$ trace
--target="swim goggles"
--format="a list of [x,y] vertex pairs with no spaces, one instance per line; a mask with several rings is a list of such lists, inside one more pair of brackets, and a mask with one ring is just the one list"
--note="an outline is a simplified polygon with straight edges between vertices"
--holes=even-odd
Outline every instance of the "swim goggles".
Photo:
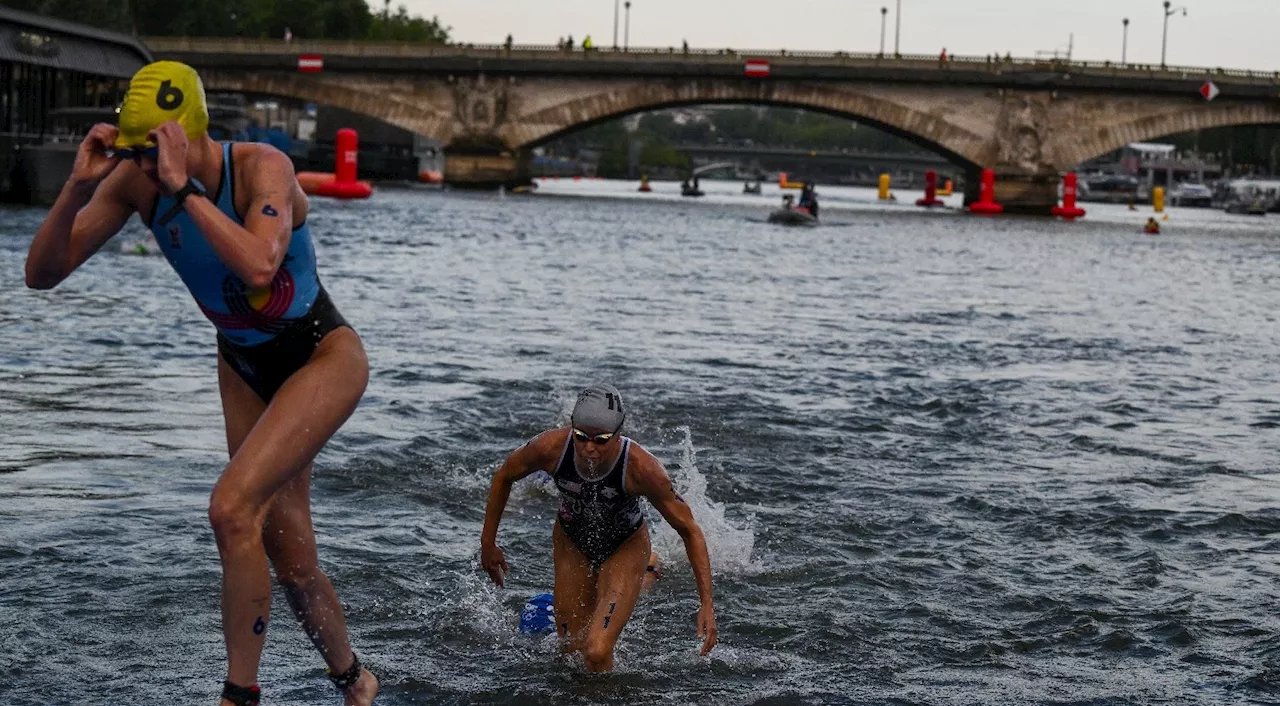
[[593,443],[599,445],[607,444],[618,432],[604,433],[592,436],[576,428],[572,428],[572,437],[577,441],[585,443]]
[[144,157],[154,160],[158,160],[158,146],[134,146],[114,150],[114,154],[126,160],[130,160],[139,165]]

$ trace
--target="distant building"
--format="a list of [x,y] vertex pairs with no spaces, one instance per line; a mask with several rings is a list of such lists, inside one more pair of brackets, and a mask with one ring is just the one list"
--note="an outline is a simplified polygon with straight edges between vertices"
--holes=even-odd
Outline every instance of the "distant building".
[[1222,168],[1212,157],[1191,152],[1179,152],[1175,145],[1156,143],[1130,143],[1119,150],[1080,165],[1080,172],[1132,177],[1148,187],[1153,185],[1170,186],[1183,182],[1202,183],[1219,179],[1222,175]]
[[[0,197],[26,199],[37,186],[25,182],[31,176],[18,168],[18,153],[21,147],[40,145],[55,137],[70,142],[82,140],[85,123],[112,121],[133,74],[152,59],[149,49],[130,36],[0,6]],[[69,173],[70,161],[50,158],[37,172],[43,181],[55,182],[62,169]],[[65,157],[74,158],[73,150]]]

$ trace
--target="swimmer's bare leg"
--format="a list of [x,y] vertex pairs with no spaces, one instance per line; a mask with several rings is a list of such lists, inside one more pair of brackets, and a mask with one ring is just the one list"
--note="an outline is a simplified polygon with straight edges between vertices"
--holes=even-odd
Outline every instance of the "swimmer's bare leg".
[[[330,674],[341,675],[353,667],[355,655],[349,643],[343,610],[335,589],[325,573],[319,567],[314,533],[311,523],[309,495],[311,468],[309,463],[304,472],[296,475],[277,493],[269,511],[263,534],[265,548],[294,615],[324,659]],[[344,693],[348,704],[369,704],[377,692],[378,682],[375,676],[362,667],[357,682]]]
[[557,631],[562,640],[562,649],[566,652],[580,651],[582,640],[596,599],[596,577],[588,559],[567,536],[557,521],[553,528],[554,586],[553,592],[556,624]]
[[647,526],[641,526],[601,567],[597,583],[597,602],[582,646],[586,669],[592,672],[608,671],[614,667],[614,649],[620,633],[630,617],[640,594],[648,558],[651,550]]
[[[294,477],[307,473],[312,459],[355,408],[367,382],[368,370],[364,351],[354,331],[341,327],[324,338],[310,361],[285,383],[265,411],[262,402],[220,358],[219,375],[232,459],[214,489],[208,509],[223,566],[222,596],[223,628],[228,654],[228,681],[245,687],[255,683],[269,615],[270,583],[263,532],[276,497]],[[370,703],[373,695],[363,693],[371,687],[376,692],[376,679],[362,679],[345,694],[347,704],[362,705]],[[349,658],[333,653],[339,669],[350,665]],[[346,642],[345,625],[339,630],[342,644]]]

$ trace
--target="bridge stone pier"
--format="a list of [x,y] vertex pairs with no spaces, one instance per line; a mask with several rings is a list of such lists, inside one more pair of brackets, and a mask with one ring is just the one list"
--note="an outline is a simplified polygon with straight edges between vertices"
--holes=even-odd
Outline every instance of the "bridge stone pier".
[[[956,58],[941,64],[937,58],[767,52],[636,50],[622,52],[466,46],[422,47],[394,44],[313,43],[288,45],[278,41],[146,39],[157,57],[181,60],[200,69],[207,89],[292,98],[346,108],[440,141],[446,148],[446,181],[459,186],[513,185],[525,181],[528,149],[583,127],[636,112],[673,106],[718,103],[776,105],[811,109],[871,124],[931,149],[967,171],[975,199],[978,170],[991,167],[997,174],[997,198],[1010,212],[1045,213],[1056,203],[1060,176],[1082,162],[1131,143],[1199,129],[1246,124],[1280,124],[1280,74],[1241,71]],[[306,74],[297,69],[298,54],[322,54],[324,71]],[[743,69],[747,57],[770,61],[768,77],[749,77]],[[1213,80],[1222,93],[1210,103],[1198,93],[1205,80]]]

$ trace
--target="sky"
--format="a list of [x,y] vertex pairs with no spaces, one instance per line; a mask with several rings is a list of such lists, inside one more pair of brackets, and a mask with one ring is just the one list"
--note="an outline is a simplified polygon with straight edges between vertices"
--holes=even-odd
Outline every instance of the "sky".
[[[694,48],[776,49],[879,52],[882,7],[888,6],[886,48],[893,52],[896,5],[901,2],[901,52],[936,55],[944,46],[950,54],[985,56],[993,52],[1031,58],[1039,52],[1066,52],[1070,44],[1075,60],[1120,61],[1124,37],[1123,18],[1129,18],[1128,61],[1159,64],[1164,16],[1163,0],[632,0],[629,43],[633,46],[678,47],[684,39]],[[572,35],[577,43],[589,33],[598,47],[612,46],[615,0],[392,0],[392,8],[404,4],[413,15],[435,16],[451,28],[455,42],[501,43],[510,32],[517,44],[554,44],[561,36]],[[1168,61],[1170,65],[1280,71],[1280,0],[1174,0],[1173,7],[1187,9],[1168,18]],[[625,10],[619,0],[619,44],[623,42]],[[371,0],[370,5],[381,11],[383,0]]]

